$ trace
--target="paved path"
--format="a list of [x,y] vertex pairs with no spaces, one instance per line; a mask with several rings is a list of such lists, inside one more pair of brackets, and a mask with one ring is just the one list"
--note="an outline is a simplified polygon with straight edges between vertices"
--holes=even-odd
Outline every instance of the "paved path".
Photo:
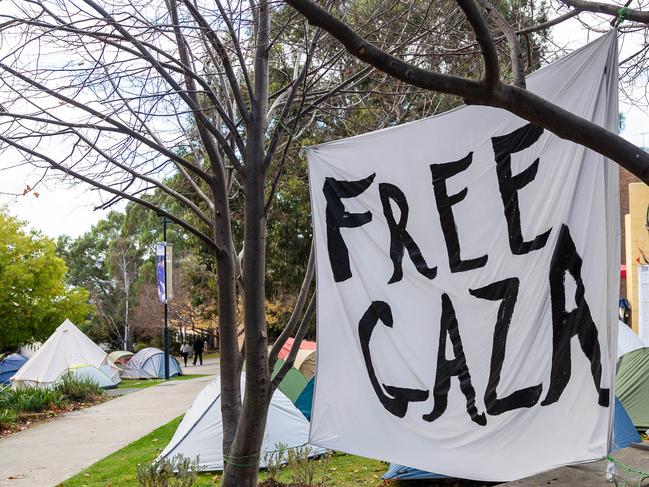
[[[190,380],[169,382],[116,398],[94,407],[66,414],[48,423],[42,424],[0,440],[0,486],[32,486],[47,487],[56,485],[108,455],[118,450],[184,413],[196,395],[213,378],[209,376]],[[188,367],[187,373],[218,373],[218,359],[201,367]]]
[[[517,481],[503,484],[503,487],[583,487],[611,487],[615,484],[606,480],[607,462],[605,460],[577,466],[563,467]],[[649,471],[649,450],[644,450],[628,447],[611,455],[625,465],[645,472]],[[633,472],[628,472],[621,467],[616,470],[621,477],[627,479],[628,485],[618,479],[619,485],[649,486],[649,478],[640,483],[641,476]]]

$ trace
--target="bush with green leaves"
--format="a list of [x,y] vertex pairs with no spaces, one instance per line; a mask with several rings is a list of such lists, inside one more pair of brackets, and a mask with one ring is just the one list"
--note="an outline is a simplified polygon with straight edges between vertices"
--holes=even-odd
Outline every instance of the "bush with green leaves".
[[198,463],[198,457],[191,459],[180,454],[178,454],[169,459],[162,459],[155,463],[144,465],[141,464],[137,466],[136,474],[139,487],[190,487],[194,485],[197,479]]
[[65,374],[57,384],[55,385],[54,390],[58,391],[66,399],[73,402],[83,402],[94,401],[103,395],[104,391],[96,382],[89,378],[80,378],[70,374]]
[[0,411],[0,430],[8,428],[13,425],[16,419],[16,413],[10,409],[6,409],[2,408]]
[[63,395],[59,391],[52,389],[44,389],[26,386],[22,386],[14,389],[9,388],[0,392],[0,409],[7,409],[12,410],[16,413],[27,413],[40,412],[55,406],[59,407],[63,405],[64,399]]

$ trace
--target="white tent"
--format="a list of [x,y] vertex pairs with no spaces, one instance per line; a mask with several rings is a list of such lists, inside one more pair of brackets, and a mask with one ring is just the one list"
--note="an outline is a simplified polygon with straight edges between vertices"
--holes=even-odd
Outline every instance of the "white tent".
[[[66,319],[12,379],[14,386],[27,385],[42,387],[48,387],[55,383],[64,375],[69,372],[73,373],[86,367],[93,367],[108,379],[99,384],[103,386],[113,386],[120,382],[118,369],[107,359],[107,354],[92,341],[71,322]],[[87,370],[82,374],[87,376]]]
[[[224,468],[222,445],[222,425],[220,391],[220,381],[217,377],[201,391],[188,410],[170,442],[160,455],[159,459],[172,457],[179,454],[192,459],[198,457],[198,469],[205,471],[218,471]],[[278,388],[274,393],[270,404],[260,462],[261,469],[266,466],[265,455],[277,451],[277,445],[282,444],[289,448],[310,447],[309,457],[324,453],[326,449],[308,445],[309,422],[289,399]]]
[[624,355],[630,352],[647,346],[640,337],[637,336],[631,328],[623,322],[619,320],[618,333],[618,338],[617,357],[618,359]]

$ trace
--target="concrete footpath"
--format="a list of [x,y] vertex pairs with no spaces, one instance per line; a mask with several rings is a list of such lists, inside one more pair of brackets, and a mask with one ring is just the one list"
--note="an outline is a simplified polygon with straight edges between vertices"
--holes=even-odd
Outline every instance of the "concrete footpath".
[[580,465],[559,468],[524,479],[503,484],[508,487],[545,487],[549,486],[558,487],[609,487],[617,485],[627,485],[635,487],[649,486],[649,478],[642,479],[642,475],[632,470],[649,471],[649,450],[628,447],[611,455],[624,465],[631,468],[628,470],[622,465],[616,468],[617,484],[606,480],[607,462],[606,460]]
[[[55,486],[110,454],[120,449],[184,413],[197,394],[214,376],[164,383],[119,397],[90,408],[66,414],[54,420],[17,433],[0,440],[0,486]],[[218,360],[212,360],[201,367],[187,367],[186,374],[218,374]]]

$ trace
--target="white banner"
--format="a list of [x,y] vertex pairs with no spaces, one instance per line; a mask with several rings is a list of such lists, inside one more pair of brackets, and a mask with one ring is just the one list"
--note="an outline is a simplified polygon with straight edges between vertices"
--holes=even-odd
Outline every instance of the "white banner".
[[[558,137],[502,110],[472,106],[408,124],[310,148],[308,155],[317,258],[318,363],[310,443],[456,477],[498,481],[513,480],[561,465],[598,459],[606,455],[612,414],[619,277],[619,203],[617,166],[599,155]],[[617,130],[617,44],[612,33],[528,77],[528,89],[612,131]]]

